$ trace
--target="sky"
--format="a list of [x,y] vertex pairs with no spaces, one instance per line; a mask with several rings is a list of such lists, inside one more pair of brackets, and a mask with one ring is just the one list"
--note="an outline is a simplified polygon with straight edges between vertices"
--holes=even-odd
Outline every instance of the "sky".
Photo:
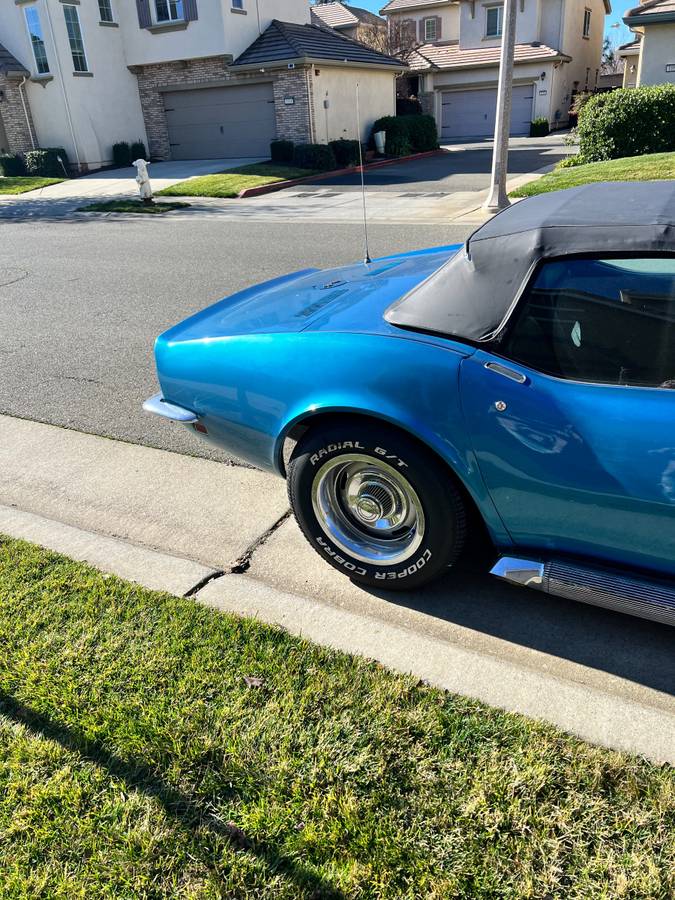
[[[606,17],[605,26],[605,34],[610,37],[612,42],[615,47],[633,40],[633,36],[629,29],[622,21],[622,17],[626,10],[632,6],[636,5],[637,0],[611,0],[613,9],[612,13]],[[353,5],[361,7],[377,13],[388,0],[353,0]],[[610,27],[617,22],[620,27],[616,28]]]

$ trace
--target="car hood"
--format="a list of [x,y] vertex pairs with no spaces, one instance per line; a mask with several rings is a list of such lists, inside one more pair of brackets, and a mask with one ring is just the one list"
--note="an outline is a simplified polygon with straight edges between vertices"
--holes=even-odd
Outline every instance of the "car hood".
[[159,339],[167,343],[193,341],[246,334],[293,333],[309,330],[382,332],[396,330],[382,318],[386,308],[430,275],[456,253],[461,245],[451,245],[380,258],[368,264],[362,263],[327,270],[307,269],[260,284],[237,293],[207,308],[165,332]]

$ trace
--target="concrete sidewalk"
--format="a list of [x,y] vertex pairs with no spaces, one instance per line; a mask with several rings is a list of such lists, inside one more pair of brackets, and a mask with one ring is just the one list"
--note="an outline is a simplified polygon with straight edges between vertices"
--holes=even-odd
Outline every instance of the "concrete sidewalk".
[[442,687],[517,712],[544,719],[595,743],[643,754],[653,760],[675,762],[675,670],[672,629],[503,585],[486,577],[486,560],[468,560],[444,580],[417,594],[391,594],[362,590],[326,565],[307,544],[288,513],[284,482],[261,472],[134,445],[0,415],[0,531],[34,541],[153,588],[187,595],[231,613],[256,616],[326,645],[371,656],[394,668],[413,673]]

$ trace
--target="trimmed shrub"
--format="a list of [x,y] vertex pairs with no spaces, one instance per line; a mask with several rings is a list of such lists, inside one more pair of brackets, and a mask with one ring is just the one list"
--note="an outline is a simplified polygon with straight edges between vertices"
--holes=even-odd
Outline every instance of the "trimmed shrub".
[[355,140],[341,139],[330,141],[328,146],[333,150],[337,166],[341,168],[360,165],[360,160],[359,141]]
[[331,147],[325,144],[311,144],[299,144],[295,146],[294,151],[293,164],[300,168],[327,171],[336,168],[336,162],[335,155]]
[[276,163],[292,164],[294,156],[294,143],[289,140],[275,140],[271,142],[270,149],[271,160]]
[[0,175],[11,177],[20,177],[26,175],[26,167],[25,162],[22,156],[17,155],[0,155]]
[[138,139],[131,144],[130,149],[130,159],[131,163],[139,159],[148,160],[146,148],[144,143],[142,140]]
[[415,98],[406,98],[398,97],[396,100],[396,116],[413,115],[421,115],[423,111],[422,106],[419,100]]
[[583,107],[579,115],[578,133],[580,144],[580,153],[585,162],[592,162],[675,150],[675,84],[660,85],[618,90],[593,95]]
[[543,117],[540,117],[533,120],[530,124],[530,137],[534,137],[545,136],[549,134],[549,123],[547,118]]
[[574,167],[585,164],[586,160],[579,154],[570,156],[562,160],[557,164],[556,169]]
[[131,166],[132,161],[139,157],[132,157],[131,152],[131,147],[128,142],[123,141],[113,144],[112,149],[113,163],[119,167],[126,167]]
[[385,153],[389,156],[401,156],[414,152],[424,152],[438,148],[438,139],[435,120],[432,116],[424,115],[407,115],[405,116],[389,116],[376,120],[372,128],[372,134],[384,130],[386,135]]
[[24,155],[27,174],[33,176],[60,178],[69,177],[68,172],[69,164],[67,154],[63,148],[44,148],[35,150],[27,151]]

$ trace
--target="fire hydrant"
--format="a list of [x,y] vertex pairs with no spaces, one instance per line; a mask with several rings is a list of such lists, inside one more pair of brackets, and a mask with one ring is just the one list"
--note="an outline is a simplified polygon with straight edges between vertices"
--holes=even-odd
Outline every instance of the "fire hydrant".
[[153,194],[147,168],[150,163],[142,159],[138,159],[131,164],[137,169],[137,174],[135,179],[139,187],[140,196],[145,204],[153,204]]

